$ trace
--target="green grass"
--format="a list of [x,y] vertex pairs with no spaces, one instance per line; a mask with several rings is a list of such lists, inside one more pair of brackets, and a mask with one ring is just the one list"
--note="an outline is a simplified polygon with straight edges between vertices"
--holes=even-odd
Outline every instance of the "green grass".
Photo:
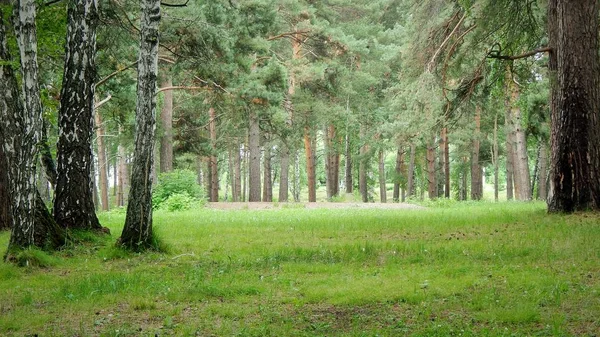
[[[19,336],[37,334],[41,336],[144,336],[148,335],[223,336],[536,336],[594,335],[600,333],[600,215],[591,213],[568,215],[548,215],[541,203],[483,203],[437,203],[427,210],[349,209],[294,209],[221,211],[206,209],[176,213],[158,212],[154,216],[155,230],[168,253],[135,254],[113,247],[124,222],[124,212],[116,211],[100,214],[102,224],[111,228],[112,237],[89,237],[79,234],[79,243],[51,255],[33,251],[44,266],[19,267],[0,262],[0,336]],[[0,247],[7,247],[9,234],[0,233]]]

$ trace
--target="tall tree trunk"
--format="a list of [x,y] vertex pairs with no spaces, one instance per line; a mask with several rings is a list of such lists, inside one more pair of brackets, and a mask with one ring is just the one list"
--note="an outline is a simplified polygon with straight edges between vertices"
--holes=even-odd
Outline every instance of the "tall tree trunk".
[[214,108],[210,106],[209,111],[209,129],[211,152],[209,159],[210,185],[210,202],[219,202],[219,178],[217,162],[216,136],[216,113]]
[[57,222],[67,228],[73,228],[93,230],[100,230],[101,226],[96,216],[93,198],[93,178],[91,174],[93,162],[92,146],[95,82],[97,73],[95,64],[96,48],[96,28],[98,20],[98,8],[97,0],[85,0],[83,1],[70,1],[67,14],[68,20],[65,64],[63,78],[59,116],[59,137],[57,147],[57,154],[58,172],[54,208],[54,216]]
[[304,131],[304,140],[306,161],[308,181],[308,202],[316,202],[316,181],[315,158],[315,151],[313,147],[313,138],[309,126],[305,126]]
[[[3,209],[7,207],[11,212],[5,216],[5,221],[10,221],[11,235],[5,260],[10,261],[14,259],[17,250],[33,246],[44,248],[54,248],[64,244],[65,234],[53,220],[46,208],[37,190],[36,177],[36,167],[42,120],[41,110],[28,109],[28,105],[24,106],[21,99],[14,71],[12,67],[12,60],[8,50],[2,10],[0,8],[0,121],[0,144],[3,148],[0,154],[0,158],[7,169],[1,174],[6,174],[8,190],[8,201],[10,205],[2,205]],[[28,71],[28,65],[35,64],[37,69],[35,33],[35,5],[33,1],[21,1],[15,8],[18,20],[15,28],[18,42],[21,49],[21,67],[24,75],[31,75]],[[30,46],[33,53],[23,58],[26,41],[35,41]],[[29,87],[33,85],[31,76],[23,76],[23,87]],[[27,57],[34,57],[28,61]]]
[[114,164],[113,167],[113,189],[112,191],[113,197],[116,197],[117,193],[118,177],[118,159],[116,159]]
[[280,168],[281,170],[279,182],[280,182],[279,187],[279,193],[278,198],[279,202],[288,202],[289,178],[290,156],[290,150],[286,144],[282,144],[281,148],[280,157]]
[[[9,173],[8,160],[4,153],[4,147],[0,145],[0,230],[6,230],[10,229],[12,222],[12,217],[10,205],[10,200],[9,177]],[[4,139],[4,135],[0,134],[0,139]]]
[[334,125],[330,124],[325,130],[325,135],[324,139],[326,152],[326,159],[325,163],[326,175],[326,181],[327,199],[330,200],[334,197],[339,195],[339,155],[335,149],[334,143],[336,136],[336,130]]
[[238,202],[242,200],[242,183],[241,185],[242,177],[241,172],[242,172],[241,168],[240,151],[240,145],[239,138],[235,137],[235,144],[233,156],[234,166],[234,180],[233,185],[234,189],[233,196],[233,201]]
[[[163,90],[163,104],[160,115],[160,119],[162,128],[162,133],[160,139],[160,172],[169,172],[173,170],[173,133],[172,129],[173,117],[173,90]],[[165,74],[161,83],[161,87],[172,87],[172,79],[170,74]]]
[[295,202],[300,202],[300,194],[301,190],[300,177],[300,158],[299,151],[294,151],[294,165],[293,186],[292,190],[294,201]]
[[497,201],[499,200],[499,167],[498,158],[499,154],[498,133],[498,117],[496,114],[494,120],[493,142],[492,155],[492,159],[494,170],[494,200]]
[[448,127],[442,128],[440,146],[442,150],[442,160],[444,183],[444,198],[450,198],[450,167],[449,150],[448,131]]
[[527,143],[525,131],[522,125],[522,115],[521,110],[517,103],[520,95],[519,89],[512,79],[509,82],[509,86],[511,90],[511,117],[512,127],[514,131],[513,147],[514,151],[513,163],[514,169],[513,173],[514,177],[514,183],[516,194],[518,200],[531,200],[531,184],[528,160],[527,147]]
[[400,200],[400,186],[401,188],[400,182],[403,176],[402,173],[402,168],[404,161],[404,153],[401,147],[399,145],[396,153],[395,174],[393,196],[393,201],[395,202],[399,202]]
[[360,137],[362,144],[359,150],[359,155],[360,159],[359,164],[359,191],[361,195],[362,201],[366,203],[369,201],[367,176],[368,172],[368,160],[369,146],[366,141],[365,128],[366,128],[363,124],[360,127]]
[[432,136],[428,143],[427,148],[426,158],[427,162],[427,167],[428,189],[428,196],[431,200],[437,198],[437,185],[436,180],[435,159],[435,138],[436,137]]
[[415,196],[415,185],[414,180],[415,176],[415,172],[416,150],[416,146],[413,142],[410,145],[410,153],[409,166],[408,173],[407,186],[408,196],[411,197]]
[[249,115],[249,134],[248,143],[250,156],[249,161],[249,197],[248,201],[253,202],[261,202],[261,181],[260,166],[261,162],[260,139],[260,135],[259,118],[257,112],[251,107]]
[[476,109],[475,120],[475,133],[474,138],[472,142],[471,163],[471,200],[480,200],[482,197],[482,172],[481,168],[479,164],[480,140],[481,124],[481,107],[477,105]]
[[108,185],[108,163],[107,161],[105,139],[104,140],[105,133],[101,115],[98,110],[95,112],[96,132],[97,142],[98,164],[99,183],[100,187],[101,203],[101,209],[104,211],[109,211]]
[[152,173],[154,148],[156,103],[156,90],[160,13],[160,0],[141,0],[142,15],[141,20],[141,39],[138,67],[138,74],[135,141],[134,159],[132,167],[131,182],[127,212],[124,228],[119,243],[131,250],[138,251],[153,247],[152,214]]
[[547,145],[543,139],[540,145],[539,157],[538,159],[539,163],[538,184],[538,199],[545,201],[547,200],[547,189],[548,167],[548,160]]
[[[126,155],[125,148],[120,139],[117,150],[118,152],[118,176],[117,199],[117,207],[125,207],[125,195],[127,188],[129,185],[129,175],[127,165],[127,160]],[[119,127],[119,134],[122,135],[122,127]]]
[[556,80],[552,83],[551,98],[552,131],[551,136],[552,143],[551,178],[553,192],[548,204],[548,210],[552,212],[567,212],[590,209],[600,209],[600,121],[598,114],[600,107],[600,62],[598,52],[598,26],[598,16],[599,4],[597,0],[565,1],[550,0],[548,6],[548,17],[549,45],[553,48],[550,55],[549,70],[556,74]]
[[380,198],[380,202],[382,203],[386,203],[387,201],[386,178],[385,173],[385,158],[383,149],[379,149],[379,178]]
[[514,181],[515,183],[514,174],[514,159],[515,155],[514,146],[513,147],[515,137],[514,132],[514,128],[512,125],[511,101],[509,87],[510,89],[509,81],[511,81],[510,76],[506,77],[507,98],[505,102],[505,122],[506,144],[506,186],[507,200],[513,200],[514,196]]
[[272,202],[272,175],[271,160],[271,156],[270,145],[265,144],[264,149],[264,158],[263,165],[264,163],[263,179],[263,184],[264,184],[262,201],[267,202]]
[[353,164],[351,148],[349,131],[347,129],[347,133],[345,137],[345,193],[353,193],[353,183],[352,164]]

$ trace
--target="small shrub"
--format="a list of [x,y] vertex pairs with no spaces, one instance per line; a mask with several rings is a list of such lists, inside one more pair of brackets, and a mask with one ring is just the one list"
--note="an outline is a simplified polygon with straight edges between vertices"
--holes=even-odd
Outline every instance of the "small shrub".
[[171,202],[175,203],[178,198],[181,203],[185,197],[180,196],[186,194],[192,201],[205,199],[204,190],[196,183],[196,173],[190,170],[173,170],[175,171],[159,174],[158,183],[154,189],[152,200],[154,209],[162,208],[162,204],[166,202],[170,197],[176,194],[181,195]]
[[169,196],[166,200],[161,203],[160,209],[164,209],[170,212],[185,210],[190,209],[195,200],[189,194],[185,193],[176,193]]

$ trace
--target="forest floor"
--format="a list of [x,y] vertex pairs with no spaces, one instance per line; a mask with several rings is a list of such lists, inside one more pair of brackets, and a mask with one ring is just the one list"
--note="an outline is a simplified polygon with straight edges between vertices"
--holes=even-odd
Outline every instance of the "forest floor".
[[368,203],[346,202],[316,202],[312,203],[304,202],[295,203],[261,202],[209,202],[206,207],[213,209],[230,210],[244,210],[242,209],[255,210],[296,208],[317,209],[396,209],[400,210],[405,209],[425,209],[425,207],[419,205],[406,203]]
[[[58,252],[24,251],[38,265],[22,267],[0,262],[0,336],[407,336],[600,336],[600,213],[548,214],[543,203],[446,202],[434,201],[421,210],[366,208],[330,203],[313,205],[327,207],[311,209],[290,203],[266,211],[249,208],[226,211],[211,207],[232,206],[227,204],[178,212],[155,211],[153,228],[162,251],[135,254],[114,246],[126,219],[123,208],[98,214],[101,223],[111,229],[111,235],[98,236],[87,233],[73,233],[77,241]],[[0,232],[0,247],[8,246],[9,232]]]

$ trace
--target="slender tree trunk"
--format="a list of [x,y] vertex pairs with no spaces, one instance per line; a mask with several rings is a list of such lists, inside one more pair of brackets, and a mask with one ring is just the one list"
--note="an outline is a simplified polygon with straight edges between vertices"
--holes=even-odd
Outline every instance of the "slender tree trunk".
[[366,128],[363,124],[360,127],[360,138],[363,143],[359,150],[360,159],[359,164],[359,189],[363,203],[364,201],[365,203],[369,201],[368,188],[367,174],[368,166],[368,159],[369,147],[366,141],[365,128]]
[[[505,118],[506,147],[506,184],[507,200],[513,200],[514,196],[514,160],[515,152],[513,147],[514,139],[514,128],[512,127],[511,106],[510,99],[511,98],[507,98],[505,104],[506,111]],[[507,76],[507,87],[509,89],[508,81],[512,80]],[[509,97],[510,93],[507,88],[507,95]]]
[[294,202],[300,202],[301,185],[300,182],[300,158],[299,151],[295,151],[294,154],[294,169],[293,190],[293,194]]
[[427,164],[428,191],[428,196],[431,200],[437,198],[437,185],[436,181],[435,158],[435,138],[433,135],[427,145],[427,152],[426,156]]
[[304,131],[304,140],[306,161],[308,181],[308,202],[316,202],[316,180],[315,159],[315,155],[313,147],[313,141],[310,129],[308,126],[305,126]]
[[106,156],[106,148],[104,136],[105,132],[104,127],[100,113],[97,110],[95,113],[96,130],[97,142],[98,164],[99,183],[100,187],[101,203],[101,209],[104,211],[109,211],[108,185],[108,164]]
[[[160,172],[169,172],[173,170],[173,133],[172,129],[173,111],[173,90],[165,90],[163,93],[163,104],[160,115],[162,130],[162,134],[160,138]],[[161,87],[172,87],[172,79],[170,74],[166,74],[163,78],[161,85]]]
[[395,172],[396,178],[395,176],[393,195],[393,201],[395,202],[399,202],[400,200],[400,180],[402,176],[402,168],[404,160],[404,152],[403,152],[401,147],[399,146],[397,150],[396,159]]
[[93,162],[92,146],[95,83],[97,74],[95,62],[96,50],[96,28],[98,20],[98,8],[97,0],[87,0],[83,1],[70,1],[67,14],[68,18],[66,53],[59,116],[59,137],[57,147],[57,154],[58,172],[54,208],[54,216],[57,222],[67,228],[73,228],[93,230],[100,230],[101,226],[96,216],[93,198],[93,178],[91,174]]
[[499,200],[499,165],[498,161],[499,151],[498,146],[499,148],[498,141],[498,116],[495,114],[494,123],[493,145],[492,152],[492,158],[494,170],[494,200],[497,201]]
[[215,110],[212,106],[209,110],[209,133],[210,137],[211,153],[209,157],[210,186],[210,202],[219,202],[219,178],[217,162],[216,136],[216,114]]
[[280,157],[280,170],[281,168],[280,178],[279,193],[278,198],[279,202],[288,202],[289,178],[290,156],[290,152],[288,147],[286,144],[282,144],[281,148]]
[[112,191],[113,197],[116,197],[117,193],[118,177],[118,159],[116,159],[114,164],[113,167],[113,189]]
[[160,11],[160,0],[141,0],[142,13],[141,22],[141,41],[138,70],[135,146],[134,160],[132,168],[131,185],[124,228],[119,243],[129,249],[138,251],[153,247],[152,214],[152,173],[154,148],[156,103],[156,88],[159,35]]
[[326,159],[325,163],[326,175],[326,181],[327,199],[330,200],[334,197],[339,195],[339,156],[335,148],[334,144],[336,136],[336,129],[331,123],[325,130],[325,135],[324,139],[326,152]]
[[450,167],[449,150],[448,131],[448,127],[443,127],[441,134],[441,141],[440,145],[442,150],[442,161],[444,181],[444,197],[450,199]]
[[248,201],[253,202],[261,202],[261,183],[260,166],[261,162],[260,143],[260,137],[259,118],[256,111],[254,109],[250,109],[249,118],[249,137],[248,142],[250,155],[249,162],[249,197]]
[[481,107],[477,105],[476,109],[475,122],[475,133],[474,138],[472,142],[471,163],[471,200],[480,200],[482,197],[482,173],[481,168],[479,164],[480,140],[481,124]]
[[242,200],[242,186],[241,182],[242,175],[240,155],[240,145],[239,138],[235,137],[235,144],[233,156],[234,164],[234,180],[233,187],[234,185],[233,201],[238,202]]
[[556,75],[551,92],[551,113],[552,117],[551,148],[552,157],[551,164],[551,181],[553,192],[548,204],[548,211],[553,212],[572,212],[577,210],[600,209],[600,121],[598,114],[600,107],[600,62],[598,52],[598,25],[599,2],[595,0],[567,1],[550,0],[548,6],[548,18],[549,44],[553,49],[550,55],[549,70]]
[[[119,178],[117,190],[117,207],[125,207],[125,195],[127,188],[129,185],[129,177],[127,165],[127,161],[125,149],[124,145],[119,140],[118,151],[118,178]],[[122,134],[121,126],[119,129],[119,133]]]
[[263,163],[264,167],[263,176],[263,184],[264,184],[262,201],[267,202],[272,202],[272,175],[271,160],[271,156],[270,145],[265,144],[264,149],[264,158]]
[[353,193],[353,183],[352,164],[353,164],[351,148],[349,131],[347,129],[347,133],[345,137],[345,189],[346,193]]
[[381,148],[379,151],[379,178],[380,198],[380,202],[382,203],[386,203],[387,201],[386,178],[385,173],[385,159],[384,152]]
[[538,158],[539,163],[538,184],[538,199],[545,201],[547,200],[547,189],[548,167],[548,158],[547,147],[546,142],[542,140],[542,143],[540,144],[539,159]]
[[416,148],[415,143],[411,143],[410,146],[410,153],[409,166],[408,173],[407,186],[408,196],[410,197],[415,196],[415,185],[414,181],[415,175],[416,150]]

